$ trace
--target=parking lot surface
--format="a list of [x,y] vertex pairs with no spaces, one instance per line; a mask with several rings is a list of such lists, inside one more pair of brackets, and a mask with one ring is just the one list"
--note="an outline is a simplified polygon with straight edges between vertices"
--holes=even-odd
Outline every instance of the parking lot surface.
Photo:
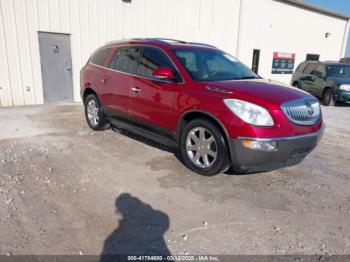
[[85,122],[82,104],[78,104],[9,108],[0,109],[0,254],[99,254],[148,252],[179,255],[188,254],[350,254],[350,106],[323,108],[326,130],[320,145],[299,165],[275,171],[249,175],[223,174],[212,177],[204,177],[190,171],[179,161],[171,149],[133,135],[113,129],[97,132],[90,130]]

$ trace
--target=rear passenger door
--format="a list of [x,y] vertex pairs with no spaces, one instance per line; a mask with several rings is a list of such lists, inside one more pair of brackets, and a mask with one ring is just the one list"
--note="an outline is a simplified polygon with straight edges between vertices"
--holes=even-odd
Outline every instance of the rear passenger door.
[[140,52],[140,47],[127,47],[119,47],[116,51],[108,66],[109,69],[105,77],[102,81],[104,85],[104,97],[105,105],[107,108],[107,114],[112,115],[123,116],[127,116],[129,111],[130,99],[130,89],[132,88],[134,75],[136,75],[138,66],[138,60]]
[[325,84],[326,80],[326,70],[325,65],[319,63],[315,71],[313,73],[314,77],[314,81],[312,82],[311,91],[314,95],[320,97],[322,96],[323,88]]
[[176,92],[181,92],[181,86],[175,81],[166,81],[154,78],[153,75],[153,70],[159,67],[170,67],[173,71],[175,76],[179,78],[180,76],[170,59],[165,53],[164,51],[155,47],[142,47],[140,58],[139,60],[138,75],[134,80],[131,94],[130,109],[130,115],[142,123],[147,124],[156,129],[160,127],[161,131],[170,131],[174,125],[174,101]]
[[302,89],[306,90],[304,91],[312,92],[313,90],[312,88],[315,78],[314,74],[313,74],[317,67],[318,63],[316,63],[310,62],[312,63],[308,63],[304,70],[302,80]]

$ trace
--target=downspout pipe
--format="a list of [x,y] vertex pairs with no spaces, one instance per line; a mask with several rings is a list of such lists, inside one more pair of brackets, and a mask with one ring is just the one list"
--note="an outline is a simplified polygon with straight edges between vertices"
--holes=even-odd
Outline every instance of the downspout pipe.
[[237,30],[237,37],[236,48],[236,52],[235,57],[239,59],[240,51],[240,36],[241,28],[242,12],[242,8],[243,0],[240,0],[239,5],[239,14]]
[[350,23],[350,18],[347,22],[344,32],[342,47],[341,51],[340,58],[342,58],[346,56],[347,46],[350,50],[350,44],[349,46],[347,45],[349,37]]

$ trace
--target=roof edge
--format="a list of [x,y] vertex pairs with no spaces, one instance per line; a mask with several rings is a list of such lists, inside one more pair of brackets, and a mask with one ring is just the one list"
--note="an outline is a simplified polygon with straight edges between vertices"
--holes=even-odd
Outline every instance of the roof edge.
[[275,1],[284,3],[289,4],[294,6],[299,7],[312,11],[316,12],[330,16],[337,18],[339,18],[345,20],[350,20],[350,16],[345,14],[328,9],[324,8],[314,4],[307,3],[301,0],[273,0]]

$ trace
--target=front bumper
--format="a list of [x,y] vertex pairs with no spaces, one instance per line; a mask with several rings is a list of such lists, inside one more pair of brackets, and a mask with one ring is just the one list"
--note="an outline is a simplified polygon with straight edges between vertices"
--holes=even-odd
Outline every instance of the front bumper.
[[337,102],[338,101],[348,103],[350,103],[350,92],[342,91],[338,92]]
[[[266,138],[262,139],[241,137],[237,139],[232,139],[230,143],[230,149],[232,165],[235,171],[249,173],[267,171],[295,165],[301,162],[317,145],[323,134],[325,127],[323,126],[319,131],[305,135],[279,138]],[[277,147],[275,151],[265,151],[247,148],[243,145],[242,140],[253,140],[276,142]]]

